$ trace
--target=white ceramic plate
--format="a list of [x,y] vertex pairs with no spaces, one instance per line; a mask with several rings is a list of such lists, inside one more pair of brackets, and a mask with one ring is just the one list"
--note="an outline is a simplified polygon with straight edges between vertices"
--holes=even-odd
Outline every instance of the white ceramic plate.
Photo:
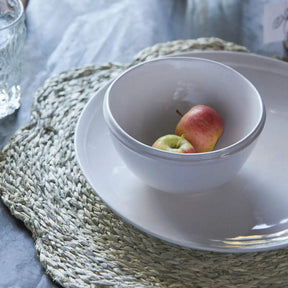
[[183,55],[205,58],[218,61],[233,67],[248,78],[258,89],[263,98],[267,111],[267,121],[263,132],[258,141],[254,151],[238,175],[229,183],[216,189],[199,194],[187,196],[172,195],[152,189],[133,176],[119,157],[112,145],[102,114],[102,104],[106,86],[93,96],[81,114],[76,130],[75,143],[77,158],[83,172],[92,187],[101,198],[111,209],[125,220],[146,233],[175,244],[197,249],[225,252],[242,252],[268,250],[288,246],[288,186],[287,182],[288,164],[288,64],[274,59],[238,52],[192,52]]

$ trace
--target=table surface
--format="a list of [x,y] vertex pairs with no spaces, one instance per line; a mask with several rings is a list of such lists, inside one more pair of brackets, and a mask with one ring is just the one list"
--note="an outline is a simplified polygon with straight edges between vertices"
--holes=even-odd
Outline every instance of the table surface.
[[[129,63],[133,56],[145,47],[161,42],[202,37],[217,37],[245,46],[252,52],[267,56],[284,56],[284,50],[281,42],[263,45],[263,15],[265,0],[254,1],[216,0],[205,1],[199,0],[140,0],[136,1],[130,0],[86,0],[80,1],[74,0],[52,1],[30,0],[26,10],[27,36],[23,56],[23,70],[21,107],[17,113],[0,121],[0,145],[1,149],[17,129],[28,123],[34,94],[38,87],[49,77],[62,71],[81,66],[111,62]],[[50,278],[46,276],[37,258],[31,233],[26,229],[22,223],[14,218],[0,200],[0,287],[14,287],[29,288],[58,287]]]

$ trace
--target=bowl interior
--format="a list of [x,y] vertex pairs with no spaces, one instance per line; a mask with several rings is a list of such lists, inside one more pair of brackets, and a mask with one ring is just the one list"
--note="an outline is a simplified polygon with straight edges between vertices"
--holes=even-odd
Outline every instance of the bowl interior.
[[253,131],[260,121],[263,111],[260,97],[254,86],[245,78],[234,70],[222,64],[212,61],[198,58],[184,57],[172,57],[148,62],[139,65],[122,74],[111,86],[108,90],[109,96],[108,101],[111,113],[118,124],[128,134],[144,144],[151,145],[158,137],[168,134],[174,134],[176,126],[181,117],[176,113],[177,108],[183,114],[195,105],[202,104],[210,106],[220,113],[224,121],[225,128],[224,133],[214,149],[224,148],[239,141]]

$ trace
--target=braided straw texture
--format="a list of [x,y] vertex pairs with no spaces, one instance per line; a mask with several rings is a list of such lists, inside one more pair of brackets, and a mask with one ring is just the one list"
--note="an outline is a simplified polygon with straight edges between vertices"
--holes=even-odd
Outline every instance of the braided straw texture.
[[203,38],[195,40],[177,41],[155,45],[139,53],[129,65],[112,64],[85,67],[68,71],[48,79],[44,85],[36,94],[30,123],[15,135],[4,149],[0,157],[0,169],[2,176],[0,180],[0,196],[15,217],[23,221],[33,236],[38,257],[46,272],[55,281],[65,287],[219,287],[283,287],[283,283],[288,282],[288,249],[260,253],[238,254],[227,254],[199,251],[180,247],[162,241],[145,234],[125,223],[114,214],[101,201],[85,180],[76,161],[73,142],[75,127],[81,112],[90,97],[103,85],[130,65],[162,55],[199,49],[248,51],[243,47],[214,38]]

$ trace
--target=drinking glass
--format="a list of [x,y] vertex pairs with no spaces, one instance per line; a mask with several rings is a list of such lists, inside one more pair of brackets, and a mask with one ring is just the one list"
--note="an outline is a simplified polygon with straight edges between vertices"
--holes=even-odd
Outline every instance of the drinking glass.
[[21,91],[20,87],[21,75],[21,54],[26,35],[25,18],[24,9],[21,0],[0,0],[0,119],[12,113],[20,107],[20,99]]

